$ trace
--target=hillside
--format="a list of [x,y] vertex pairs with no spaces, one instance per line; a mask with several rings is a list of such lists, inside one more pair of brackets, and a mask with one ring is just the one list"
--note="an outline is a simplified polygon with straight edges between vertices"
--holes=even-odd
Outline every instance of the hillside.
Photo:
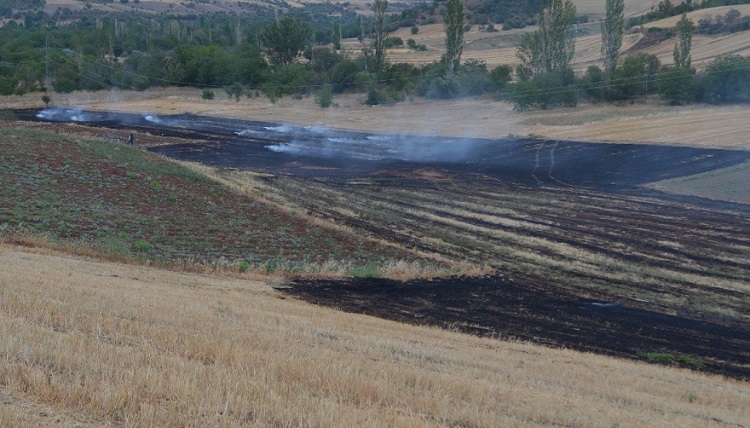
[[437,329],[411,326],[327,309],[285,298],[264,282],[184,274],[143,267],[98,262],[2,245],[0,249],[0,330],[4,339],[0,370],[0,426],[186,426],[405,426],[672,426],[691,427],[742,426],[750,417],[746,403],[750,390],[747,383],[670,368],[512,342],[478,338]]
[[10,128],[0,128],[0,178],[11,185],[0,187],[0,238],[33,236],[73,250],[169,265],[203,265],[223,269],[236,269],[245,262],[244,270],[317,272],[324,271],[350,271],[374,272],[398,261],[409,262],[417,260],[409,254],[345,232],[321,225],[260,200],[257,196],[229,188],[188,169],[127,145],[101,141],[95,142],[63,137],[49,133]]
[[[465,34],[465,43],[462,60],[479,60],[491,67],[503,64],[515,65],[519,63],[516,54],[517,44],[524,33],[535,31],[537,27],[529,26],[524,28],[493,32],[486,32],[482,26],[474,25]],[[416,51],[405,47],[388,49],[388,59],[393,62],[404,62],[418,65],[439,61],[444,51],[445,35],[442,23],[420,25],[418,34],[412,34],[408,28],[401,28],[388,35],[405,40],[414,39],[416,43],[425,45],[428,51]],[[664,66],[673,63],[674,36],[656,39],[646,31],[650,28],[668,29],[674,26],[679,17],[673,17],[643,25],[643,31],[638,27],[631,30],[624,35],[621,51],[624,55],[630,55],[640,52],[655,54]],[[693,64],[699,68],[715,57],[729,54],[750,55],[750,30],[735,33],[707,35],[694,34],[691,49]],[[601,66],[601,40],[598,23],[594,22],[582,26],[591,34],[583,34],[576,38],[576,50],[572,65],[577,73],[581,74],[591,65]],[[705,9],[692,12],[688,15],[696,24],[701,17],[723,15],[731,9],[736,9],[744,16],[750,13],[750,5],[740,5]],[[346,39],[341,42],[348,56],[356,56],[361,53],[362,45],[357,39]],[[644,38],[644,43],[638,43]],[[656,41],[645,42],[652,39]]]

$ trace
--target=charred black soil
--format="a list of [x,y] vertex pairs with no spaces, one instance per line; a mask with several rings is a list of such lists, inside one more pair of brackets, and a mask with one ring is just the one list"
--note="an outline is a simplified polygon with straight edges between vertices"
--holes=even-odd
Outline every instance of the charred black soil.
[[522,283],[495,276],[482,278],[451,278],[438,280],[402,282],[380,279],[353,279],[338,281],[298,281],[280,290],[313,303],[339,309],[413,324],[430,325],[483,336],[507,338],[628,358],[644,358],[646,354],[663,353],[678,356],[689,356],[694,360],[684,366],[741,379],[750,379],[750,326],[720,317],[697,319],[640,309],[622,301],[591,301],[563,292],[554,287]]
[[714,171],[749,161],[750,152],[647,145],[621,145],[515,139],[487,140],[379,135],[184,115],[159,117],[59,110],[36,118],[37,111],[16,112],[24,120],[48,120],[51,127],[69,120],[107,132],[136,133],[136,143],[158,135],[166,139],[149,149],[165,156],[223,168],[218,172],[233,180],[237,170],[264,172],[262,176],[241,176],[262,196],[346,227],[363,236],[384,240],[426,257],[489,266],[498,273],[493,277],[404,282],[375,279],[296,282],[282,291],[315,303],[405,322],[434,325],[475,334],[512,338],[630,358],[656,353],[684,357],[688,367],[750,380],[750,205],[676,196],[640,187],[655,181]]

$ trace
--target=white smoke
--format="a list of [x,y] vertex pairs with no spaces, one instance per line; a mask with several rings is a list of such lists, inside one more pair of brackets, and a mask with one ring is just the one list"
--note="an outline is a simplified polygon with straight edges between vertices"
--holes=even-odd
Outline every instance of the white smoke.
[[87,121],[87,117],[81,109],[77,109],[58,107],[53,108],[48,108],[41,111],[36,114],[36,117],[40,119],[52,121],[66,121],[80,122]]
[[[339,131],[319,126],[299,128],[284,125],[277,127],[265,127],[281,133],[281,128],[293,137],[291,141],[265,146],[269,150],[279,153],[286,153],[292,155],[331,158],[338,157],[368,160],[382,160],[386,159],[417,162],[460,162],[470,154],[477,140],[452,138],[405,135],[374,135]],[[258,131],[250,129],[239,132],[238,135],[259,135]]]
[[143,117],[146,121],[151,122],[157,124],[162,124],[164,123],[163,119],[158,116],[144,113]]

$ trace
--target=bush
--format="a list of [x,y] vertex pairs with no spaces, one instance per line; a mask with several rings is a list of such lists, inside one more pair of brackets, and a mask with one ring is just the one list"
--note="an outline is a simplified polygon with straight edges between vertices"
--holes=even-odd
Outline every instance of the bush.
[[503,91],[508,83],[512,80],[512,67],[509,65],[499,65],[490,71],[489,75],[489,79],[491,84],[492,89],[496,91]]
[[399,37],[387,37],[384,41],[384,47],[387,48],[391,48],[404,46],[404,44],[403,40]]
[[671,105],[683,105],[695,101],[697,93],[697,86],[695,80],[695,76],[688,69],[676,67],[672,67],[663,72],[660,77],[657,87],[659,95]]
[[345,59],[334,66],[331,70],[329,74],[328,82],[332,85],[332,89],[334,93],[342,93],[348,88],[361,81],[360,76],[361,70],[362,68],[360,64],[350,59]]
[[584,94],[590,101],[595,102],[601,101],[605,99],[607,82],[603,71],[597,65],[591,65],[587,70],[581,82],[581,86]]
[[78,83],[70,79],[64,78],[58,78],[53,84],[53,88],[55,92],[62,93],[70,93],[81,88]]
[[205,100],[213,100],[215,96],[214,92],[210,90],[204,90],[202,94],[202,99]]
[[395,63],[389,65],[383,75],[383,79],[387,81],[389,89],[396,92],[405,92],[413,89],[416,81],[420,74],[419,69],[411,64],[403,63]]
[[382,96],[378,89],[375,85],[371,85],[368,89],[367,97],[364,103],[367,105],[376,105],[380,104],[382,100]]
[[426,45],[422,44],[417,44],[415,40],[411,38],[407,40],[407,46],[411,49],[417,51],[427,51],[427,49]]
[[412,26],[410,31],[412,35],[416,35],[419,31],[419,28],[415,25],[416,26]]
[[750,103],[750,58],[743,57],[738,55],[729,55],[717,58],[710,62],[700,77],[699,83],[703,93],[703,100],[707,102],[715,104],[728,103]]
[[657,56],[650,54],[640,53],[625,58],[617,67],[610,85],[609,98],[612,100],[628,100],[637,96],[649,94],[654,92],[656,88],[654,82],[661,66]]
[[133,250],[140,253],[146,253],[150,251],[151,250],[151,246],[147,241],[141,240],[136,242],[133,245]]
[[239,84],[235,84],[230,87],[225,88],[226,95],[231,99],[233,96],[235,99],[238,103],[244,91],[243,87]]
[[513,100],[515,104],[514,109],[521,111],[533,108],[547,109],[551,107],[560,106],[575,107],[578,102],[578,91],[575,85],[575,79],[573,70],[569,69],[562,72],[553,72],[545,73],[534,76],[531,80],[519,82],[511,86],[511,92],[510,96]]
[[315,96],[315,100],[318,105],[322,108],[326,108],[330,107],[333,103],[333,94],[331,86],[327,85],[320,90],[318,92]]
[[238,271],[242,273],[242,272],[246,272],[250,267],[250,263],[246,261],[243,261],[238,264]]

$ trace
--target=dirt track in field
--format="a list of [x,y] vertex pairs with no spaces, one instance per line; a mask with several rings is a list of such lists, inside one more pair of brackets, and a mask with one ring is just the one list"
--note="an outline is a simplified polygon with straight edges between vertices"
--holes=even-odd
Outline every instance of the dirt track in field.
[[[502,140],[409,139],[305,128],[280,128],[275,124],[180,115],[160,118],[158,123],[104,116],[79,123],[100,130],[132,130],[173,143],[151,148],[162,155],[219,167],[229,180],[244,169],[270,173],[250,183],[260,194],[375,238],[383,239],[428,256],[487,265],[497,270],[496,277],[399,283],[376,279],[295,283],[285,291],[316,303],[408,322],[413,322],[634,358],[640,353],[660,352],[695,358],[707,364],[700,369],[750,379],[750,205],[687,197],[676,197],[640,187],[648,182],[721,169],[748,161],[749,152],[641,145],[613,145],[524,139]],[[471,150],[454,151],[458,144]],[[422,143],[433,150],[421,152]]]

